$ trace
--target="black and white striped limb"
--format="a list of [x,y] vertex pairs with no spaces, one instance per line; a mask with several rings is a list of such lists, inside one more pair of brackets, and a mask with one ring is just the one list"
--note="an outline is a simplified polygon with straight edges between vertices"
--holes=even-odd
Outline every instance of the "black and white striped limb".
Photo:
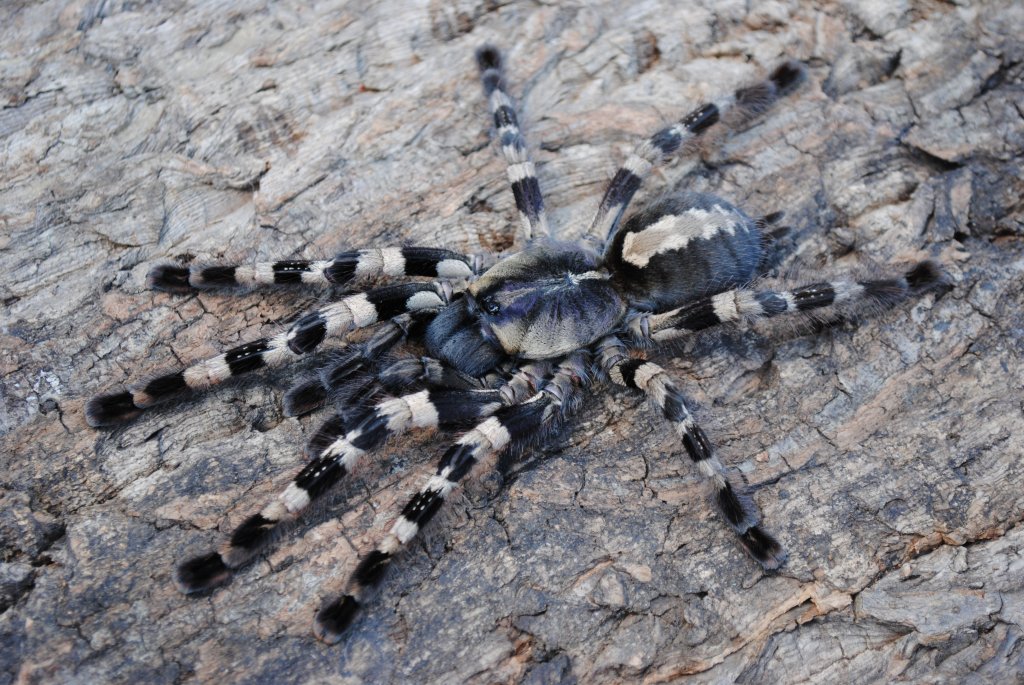
[[121,392],[93,397],[86,405],[86,420],[94,427],[111,425],[132,419],[146,409],[168,400],[211,388],[224,382],[259,369],[279,367],[293,362],[318,349],[324,340],[343,337],[352,331],[370,326],[403,313],[424,310],[437,310],[448,302],[452,292],[449,284],[425,282],[388,286],[344,298],[305,315],[286,330],[272,337],[254,340],[183,369],[157,376]]
[[[501,406],[520,403],[535,394],[550,374],[550,365],[544,362],[537,362],[524,365],[509,378],[500,380],[494,388],[478,379],[472,379],[430,358],[405,360],[412,363],[410,371],[419,375],[415,380],[406,379],[402,384],[408,386],[426,385],[418,390],[430,390],[428,401],[437,408],[439,417],[438,426],[453,427],[476,418],[488,416]],[[312,457],[319,457],[329,450],[337,450],[349,440],[348,433],[353,426],[375,421],[391,427],[393,423],[380,415],[380,407],[386,407],[391,400],[384,400],[384,404],[372,409],[356,407],[341,411],[323,423],[310,440],[307,450]],[[395,433],[393,428],[379,432],[379,439],[374,446]],[[390,379],[378,380],[384,389],[396,382]],[[392,366],[381,375],[395,373]],[[413,396],[414,392],[409,388],[406,395]]]
[[206,591],[226,581],[233,570],[242,566],[279,538],[312,503],[321,497],[355,469],[366,454],[381,447],[387,440],[409,430],[465,425],[491,415],[504,405],[498,390],[442,390],[425,390],[380,402],[367,411],[356,425],[328,445],[307,464],[284,490],[257,513],[250,516],[237,527],[219,551],[188,560],[177,567],[176,582],[183,592],[190,593]]
[[[463,373],[436,359],[429,357],[411,357],[398,360],[374,373],[366,374],[354,373],[349,376],[349,368],[345,363],[325,369],[321,381],[328,386],[325,391],[339,408],[335,414],[321,424],[308,441],[306,452],[313,457],[318,456],[367,415],[367,407],[376,398],[386,395],[407,395],[423,389],[457,391],[496,390],[503,404],[512,404],[525,393],[533,394],[543,378],[549,373],[549,364],[533,363],[522,366],[510,378],[496,372],[479,378]],[[330,386],[340,381],[343,388]],[[466,397],[486,397],[477,393]]]
[[360,561],[349,581],[345,595],[325,603],[314,620],[314,632],[318,638],[330,644],[338,642],[349,625],[380,583],[396,555],[412,541],[437,513],[462,480],[485,469],[489,458],[508,448],[515,448],[544,434],[570,409],[577,392],[590,381],[587,367],[588,353],[574,353],[560,364],[557,371],[541,391],[523,403],[505,407],[463,435],[443,455],[434,474],[408,502],[382,541]]
[[284,260],[243,265],[193,265],[161,264],[152,269],[147,277],[150,288],[172,292],[183,292],[219,288],[242,288],[301,284],[326,287],[343,285],[355,279],[425,277],[444,280],[458,280],[470,278],[481,269],[477,258],[438,248],[409,246],[365,249],[343,252],[328,260]]
[[705,131],[722,119],[740,119],[762,111],[778,98],[791,90],[803,79],[804,69],[798,62],[787,62],[773,71],[768,80],[751,87],[739,89],[731,95],[700,106],[674,124],[662,129],[640,144],[616,172],[605,191],[589,230],[588,240],[602,247],[611,236],[634,195],[653,169],[678,152],[683,150]]
[[923,260],[899,277],[875,280],[840,279],[804,285],[788,290],[734,289],[696,300],[681,307],[659,314],[641,314],[628,321],[630,332],[639,340],[666,342],[722,323],[751,322],[783,315],[803,314],[811,316],[832,313],[841,313],[874,307],[887,307],[907,298],[942,288],[946,278],[936,263]]
[[368,339],[360,344],[348,346],[321,368],[315,376],[300,380],[287,391],[283,399],[283,411],[286,416],[296,416],[311,412],[330,400],[349,404],[361,396],[369,396],[374,388],[379,386],[374,375],[375,366],[382,357],[406,340],[419,338],[434,314],[434,310],[424,309],[401,315],[379,325]]
[[529,158],[526,142],[522,134],[512,99],[507,93],[503,75],[501,53],[491,45],[479,48],[476,55],[485,93],[488,99],[502,153],[507,165],[507,176],[511,186],[520,217],[524,242],[550,235],[544,204],[534,165]]
[[625,345],[615,337],[609,337],[600,343],[599,348],[602,369],[615,384],[643,392],[673,426],[685,449],[702,476],[710,481],[714,489],[714,499],[722,516],[737,534],[745,549],[767,570],[775,570],[785,561],[786,555],[778,541],[760,526],[760,515],[752,501],[737,490],[731,482],[724,467],[715,455],[708,439],[687,408],[683,395],[666,371],[658,365],[643,359],[629,357]]
[[[501,389],[477,390],[433,388],[383,400],[362,412],[357,420],[337,423],[338,434],[316,451],[311,460],[282,492],[262,509],[239,525],[219,551],[188,560],[179,566],[176,578],[179,588],[186,593],[202,592],[225,582],[233,570],[243,566],[262,550],[274,543],[305,510],[356,468],[366,454],[383,446],[386,441],[413,429],[453,428],[470,425],[492,415],[500,409],[535,393],[550,368],[545,362],[523,366]],[[323,433],[337,421],[330,419],[318,432]]]

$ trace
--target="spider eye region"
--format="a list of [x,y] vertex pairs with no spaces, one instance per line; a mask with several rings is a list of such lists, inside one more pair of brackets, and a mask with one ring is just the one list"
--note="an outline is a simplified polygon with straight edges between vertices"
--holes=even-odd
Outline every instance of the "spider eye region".
[[470,289],[470,297],[475,302],[483,336],[494,339],[506,354],[527,359],[544,359],[557,357],[586,346],[612,331],[625,313],[625,304],[606,272],[601,272],[585,255],[570,251],[563,252],[542,247],[529,249],[500,262],[478,279]]
[[498,314],[502,308],[492,296],[486,296],[478,300],[480,308],[488,314],[493,316]]

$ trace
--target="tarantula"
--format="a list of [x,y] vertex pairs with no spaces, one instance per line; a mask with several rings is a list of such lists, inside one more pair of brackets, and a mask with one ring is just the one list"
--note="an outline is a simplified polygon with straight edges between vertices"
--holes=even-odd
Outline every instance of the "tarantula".
[[[314,502],[352,470],[364,455],[398,434],[416,428],[468,428],[442,456],[434,474],[409,501],[381,542],[360,560],[344,595],[324,604],[315,617],[315,635],[328,643],[338,641],[398,553],[431,520],[462,479],[486,469],[487,458],[507,449],[520,449],[560,423],[597,380],[644,392],[671,424],[700,474],[711,481],[718,510],[749,554],[766,570],[776,570],[786,559],[781,544],[760,525],[758,510],[730,479],[670,374],[646,358],[647,348],[726,322],[744,322],[802,312],[830,314],[863,304],[887,304],[941,285],[943,272],[932,262],[919,262],[899,277],[862,281],[843,279],[775,291],[750,288],[765,258],[763,229],[773,217],[755,221],[729,202],[710,195],[684,192],[662,199],[620,223],[631,198],[654,167],[687,146],[718,121],[757,115],[804,80],[804,68],[796,62],[784,62],[764,81],[700,107],[641,143],[611,179],[585,238],[573,245],[553,241],[536,175],[503,78],[500,53],[485,45],[476,55],[521,222],[520,250],[486,268],[482,259],[431,247],[390,247],[343,252],[328,261],[282,261],[244,266],[158,265],[148,276],[152,287],[172,291],[286,284],[337,286],[369,277],[424,277],[436,279],[381,287],[342,298],[307,314],[275,337],[255,340],[178,371],[158,375],[120,392],[93,397],[86,407],[89,424],[100,427],[122,422],[163,401],[206,389],[255,370],[291,363],[358,329],[377,326],[363,343],[351,345],[313,380],[300,381],[285,397],[286,414],[311,412],[344,388],[342,409],[316,432],[310,443],[311,460],[278,497],[242,522],[220,550],[182,562],[174,578],[183,592],[194,593],[216,588],[273,541]],[[422,340],[427,357],[394,359],[388,353],[405,340]]]

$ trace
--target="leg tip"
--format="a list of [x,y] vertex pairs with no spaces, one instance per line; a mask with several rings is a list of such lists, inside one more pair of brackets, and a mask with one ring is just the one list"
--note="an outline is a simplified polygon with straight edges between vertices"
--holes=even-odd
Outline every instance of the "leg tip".
[[740,536],[740,541],[755,560],[767,571],[776,571],[786,562],[787,554],[778,541],[759,526],[755,525],[750,527],[747,531]]
[[360,607],[359,602],[350,595],[345,595],[324,605],[318,612],[314,620],[313,631],[316,637],[324,643],[332,645],[340,642],[346,629],[350,626]]
[[905,275],[907,283],[912,292],[919,293],[936,290],[944,294],[953,288],[947,275],[937,262],[930,260],[925,260],[913,266]]
[[484,44],[477,49],[475,54],[478,66],[481,72],[491,69],[501,70],[502,66],[501,53],[496,47],[490,44]]
[[209,554],[193,558],[180,564],[176,570],[174,580],[179,590],[186,594],[195,594],[210,590],[223,584],[231,578],[231,571],[225,564],[219,553],[214,552]]
[[90,399],[85,406],[85,413],[87,424],[93,428],[111,426],[128,421],[138,416],[143,410],[134,404],[131,392],[125,391],[120,393],[98,395]]
[[476,50],[476,59],[482,78],[484,93],[489,97],[496,90],[505,90],[502,73],[502,60],[500,51],[492,45],[486,44]]
[[787,94],[801,85],[806,78],[806,69],[804,65],[794,60],[790,60],[778,66],[772,73],[769,78],[774,85],[778,94],[783,95]]
[[162,264],[154,267],[147,276],[148,287],[155,290],[179,293],[192,291],[192,287],[189,281],[190,268],[174,264]]
[[[269,520],[259,512],[250,516],[233,531],[230,540],[231,547],[238,548],[246,553],[246,559],[260,549],[274,542],[278,529],[278,522]],[[238,565],[232,562],[232,567]]]

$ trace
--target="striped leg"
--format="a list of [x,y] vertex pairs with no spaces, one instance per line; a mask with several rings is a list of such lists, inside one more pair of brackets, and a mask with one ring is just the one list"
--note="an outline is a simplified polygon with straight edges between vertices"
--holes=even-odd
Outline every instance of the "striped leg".
[[548,367],[545,363],[526,365],[514,375],[507,385],[509,389],[492,390],[430,389],[379,402],[323,447],[280,495],[237,527],[221,550],[188,560],[179,566],[175,580],[182,591],[188,593],[205,591],[224,583],[235,569],[243,565],[278,538],[312,502],[324,494],[355,468],[364,454],[381,446],[388,439],[414,428],[456,427],[490,416],[502,406],[534,393]]
[[498,391],[424,390],[419,392],[379,402],[356,425],[330,444],[301,470],[286,489],[257,513],[249,517],[236,528],[221,550],[188,560],[179,566],[175,578],[179,588],[186,593],[202,592],[222,584],[230,577],[232,570],[239,568],[276,540],[317,499],[327,492],[356,467],[364,454],[379,447],[388,439],[411,429],[464,425],[491,415],[503,405]]
[[538,236],[545,237],[550,235],[543,199],[533,163],[529,159],[525,140],[520,130],[513,102],[507,93],[502,70],[502,61],[500,52],[492,46],[484,46],[477,50],[476,56],[482,79],[485,94],[488,98],[503,156],[507,164],[507,176],[512,188],[522,227],[522,239],[527,242]]
[[613,382],[619,385],[644,392],[673,426],[687,452],[703,476],[711,481],[715,489],[714,498],[723,517],[735,531],[744,547],[766,570],[775,570],[785,561],[786,555],[780,544],[759,525],[760,515],[752,501],[736,491],[728,478],[724,467],[714,454],[708,439],[687,408],[682,394],[664,369],[652,362],[628,357],[625,346],[617,338],[611,337],[602,341],[599,346],[602,368]]
[[372,378],[369,374],[380,358],[398,345],[410,338],[418,338],[434,315],[433,310],[420,310],[409,314],[399,316],[379,326],[368,340],[359,345],[349,347],[311,378],[299,381],[286,392],[283,401],[283,411],[286,416],[296,416],[311,412],[324,404],[330,395],[334,395],[336,400],[343,387],[350,392],[344,393],[346,402],[359,393],[359,387],[365,386]]
[[[457,416],[456,410],[459,404],[468,402],[465,398],[478,398],[481,402],[491,396],[478,391],[491,390],[497,392],[500,403],[509,405],[521,403],[534,394],[551,372],[550,364],[546,362],[533,362],[520,368],[509,378],[495,384],[483,383],[478,379],[471,379],[432,358],[412,359],[407,372],[416,375],[415,379],[407,377],[397,384],[393,378],[383,381],[378,376],[379,386],[387,391],[402,388],[411,395],[413,386],[423,386],[436,393],[435,401],[445,407],[442,424],[446,426],[455,425]],[[345,439],[346,433],[372,415],[375,410],[357,406],[340,412],[323,423],[311,438],[306,451],[314,458],[322,456],[327,450],[337,448],[336,442]],[[407,366],[401,362],[384,371],[381,376],[395,374],[394,366]],[[478,415],[470,415],[470,420]]]
[[784,291],[736,289],[698,300],[676,309],[658,314],[642,314],[629,321],[630,331],[639,339],[664,342],[725,322],[752,321],[787,314],[803,313],[812,315],[827,310],[838,312],[874,307],[885,307],[907,298],[943,288],[946,284],[945,275],[937,263],[925,261],[917,264],[900,277],[880,280],[840,280],[811,284]]
[[588,382],[588,356],[583,353],[574,353],[559,365],[558,371],[541,391],[524,403],[505,407],[462,436],[442,457],[435,474],[406,505],[389,532],[377,547],[362,559],[352,575],[345,594],[324,604],[315,618],[314,631],[318,638],[330,644],[338,642],[358,611],[382,580],[393,559],[436,514],[444,502],[463,479],[484,469],[485,459],[509,447],[515,448],[544,433],[562,418],[564,411],[572,406],[574,398]]
[[804,77],[804,69],[798,62],[787,62],[774,70],[768,80],[753,86],[737,90],[730,96],[715,102],[702,105],[676,123],[661,130],[640,144],[615,174],[603,196],[589,230],[588,240],[602,248],[614,231],[633,196],[653,168],[694,140],[722,118],[735,119],[746,117],[764,110],[773,102],[796,87]]
[[184,369],[158,376],[121,392],[93,397],[86,405],[87,422],[94,427],[116,424],[133,418],[146,409],[164,401],[193,392],[207,389],[230,379],[264,367],[271,368],[290,363],[315,350],[328,338],[339,338],[356,329],[363,328],[405,312],[440,309],[448,300],[451,287],[437,283],[411,283],[380,288],[342,299],[305,315],[288,329],[271,338],[254,340]]
[[344,252],[340,253],[330,260],[288,260],[241,265],[202,265],[182,266],[175,264],[164,264],[153,267],[148,276],[149,286],[154,289],[172,292],[185,292],[215,288],[233,288],[275,285],[304,284],[325,287],[343,285],[355,278],[365,279],[384,276],[397,278],[419,276],[448,280],[467,279],[479,270],[478,260],[444,249],[420,247],[392,247]]

